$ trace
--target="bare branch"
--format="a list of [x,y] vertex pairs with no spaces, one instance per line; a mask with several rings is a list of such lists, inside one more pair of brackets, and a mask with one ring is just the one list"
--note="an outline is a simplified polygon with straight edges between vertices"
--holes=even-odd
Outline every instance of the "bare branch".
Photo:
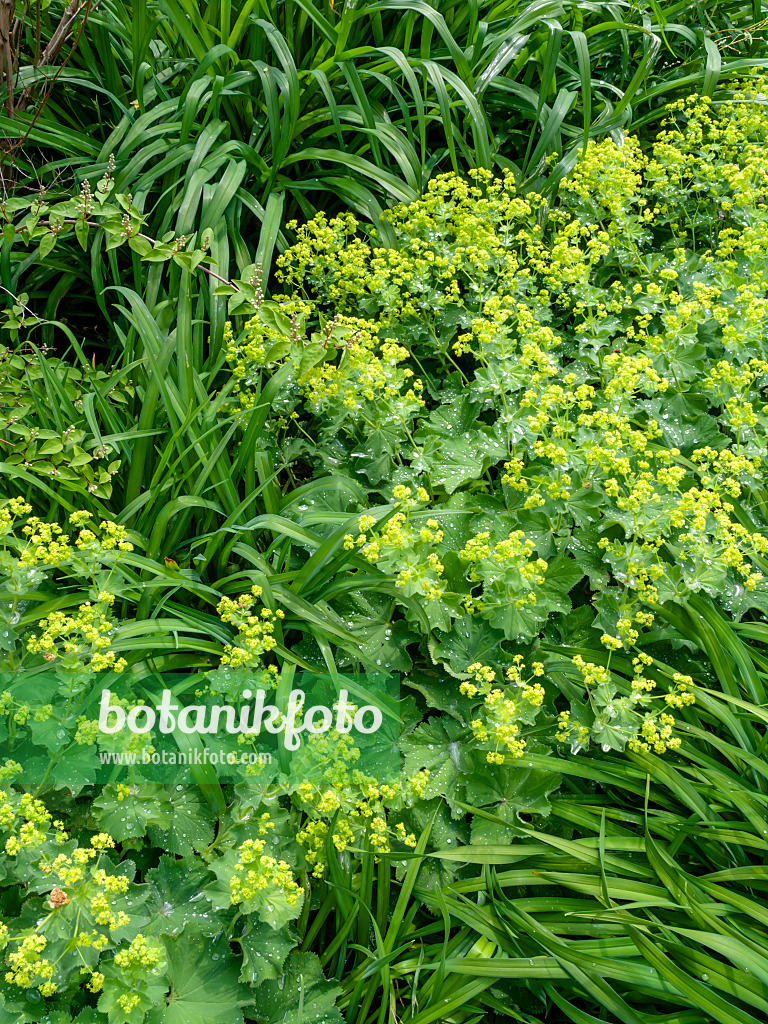
[[[43,51],[36,67],[41,68],[53,62],[57,57],[68,37],[74,23],[81,12],[90,6],[87,0],[81,4],[79,0],[71,0],[50,40]],[[21,95],[16,106],[18,112],[24,111],[31,101],[34,95],[34,86],[28,86]]]
[[14,88],[13,76],[14,72],[14,57],[12,40],[15,18],[16,0],[0,0],[0,78],[5,77],[8,113],[12,116],[14,108],[13,92]]

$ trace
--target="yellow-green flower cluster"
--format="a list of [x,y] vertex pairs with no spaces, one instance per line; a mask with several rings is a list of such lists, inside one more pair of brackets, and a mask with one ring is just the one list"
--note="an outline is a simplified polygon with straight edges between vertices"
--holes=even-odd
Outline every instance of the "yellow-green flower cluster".
[[[587,697],[596,713],[591,728],[582,721],[574,721],[569,710],[559,712],[556,738],[558,742],[570,745],[573,752],[586,747],[592,738],[605,749],[628,747],[631,751],[662,754],[669,750],[677,750],[681,745],[681,737],[673,735],[676,720],[668,710],[657,712],[645,709],[654,702],[662,702],[669,708],[682,708],[695,703],[692,677],[677,673],[673,675],[672,686],[658,693],[657,681],[649,677],[648,670],[653,666],[654,658],[641,650],[632,660],[633,677],[629,686],[606,665],[596,665],[577,654],[571,661],[582,678]],[[609,650],[617,649],[615,645],[608,643]]]
[[46,841],[51,820],[51,816],[41,801],[27,792],[15,797],[0,789],[0,830],[10,833],[4,844],[5,853],[11,857],[16,857],[24,848],[39,851]]
[[371,516],[362,516],[358,523],[359,535],[345,535],[344,542],[347,550],[357,549],[370,562],[395,575],[395,585],[403,590],[406,596],[421,595],[428,601],[440,601],[445,589],[442,579],[444,567],[437,549],[443,540],[444,534],[435,518],[412,517],[411,511],[415,505],[429,501],[428,492],[420,486],[413,497],[411,487],[399,485],[394,488],[394,497],[397,504],[405,508],[405,512],[396,512],[386,523],[378,535],[370,532],[375,523]]
[[126,949],[122,950],[115,955],[114,962],[117,967],[128,971],[138,968],[145,969],[155,967],[162,958],[161,949],[156,941],[147,940],[142,934],[138,934]]
[[468,599],[467,606],[472,609],[481,609],[495,593],[518,609],[537,604],[536,590],[544,584],[547,561],[534,557],[535,545],[521,530],[514,530],[505,539],[493,543],[489,531],[482,531],[469,539],[459,553],[460,560],[470,564],[468,579],[473,584],[484,582],[483,598],[476,600]]
[[531,667],[531,676],[523,678],[525,669],[523,655],[516,655],[505,672],[508,685],[503,689],[496,684],[497,672],[489,666],[478,662],[469,665],[467,671],[471,679],[461,682],[460,693],[473,700],[478,696],[482,697],[481,715],[470,722],[470,727],[476,740],[483,748],[490,747],[486,752],[486,762],[493,764],[503,764],[507,756],[518,758],[523,757],[527,741],[520,736],[522,723],[532,724],[546,697],[545,688],[533,679],[544,675],[544,665],[540,662],[534,662]]
[[308,744],[313,781],[305,780],[296,787],[296,793],[308,817],[296,837],[305,850],[305,857],[315,877],[322,878],[326,870],[326,850],[329,834],[334,848],[341,853],[355,846],[362,848],[367,842],[375,855],[389,853],[392,838],[412,848],[416,843],[416,837],[399,825],[391,827],[388,821],[388,808],[405,806],[424,796],[430,773],[427,768],[389,783],[379,781],[352,766],[360,754],[349,735],[342,734],[334,738],[324,735],[310,736]]
[[[586,700],[559,715],[557,736],[577,749],[589,742],[621,750],[632,740],[658,752],[676,748],[673,724],[652,710],[664,701],[666,718],[693,700],[692,685],[676,680],[664,687],[644,659],[643,640],[658,606],[704,594],[737,616],[761,605],[768,543],[762,523],[768,450],[768,117],[763,99],[767,78],[757,73],[741,84],[734,102],[695,97],[672,103],[664,129],[649,149],[635,138],[591,140],[554,200],[519,191],[511,174],[438,175],[421,198],[384,214],[386,239],[348,215],[329,219],[324,213],[297,230],[297,244],[277,261],[288,295],[261,311],[231,352],[239,389],[266,366],[291,368],[276,420],[296,451],[349,479],[368,482],[370,507],[391,495],[398,507],[380,527],[364,510],[343,542],[351,572],[364,557],[393,580],[396,600],[435,660],[457,679],[465,675],[462,640],[486,624],[508,643],[534,641],[587,599],[596,605],[594,638],[602,643],[601,665],[579,662],[569,667]],[[510,688],[472,673],[461,689],[480,706],[472,732],[503,758],[523,749],[518,717],[545,701],[541,684]],[[481,669],[501,673],[510,656],[502,650]],[[324,790],[316,796],[329,809],[335,799]]]
[[42,654],[44,660],[52,662],[63,656],[76,657],[84,668],[93,671],[107,671],[122,672],[128,663],[111,649],[112,637],[116,627],[115,621],[108,613],[114,602],[114,596],[105,592],[99,594],[99,600],[95,605],[88,602],[79,607],[75,616],[69,616],[62,612],[54,612],[39,621],[40,633],[31,637],[26,644],[28,652]]
[[58,566],[68,560],[77,552],[87,555],[93,555],[116,551],[133,552],[133,545],[127,538],[127,529],[109,520],[85,526],[93,516],[88,511],[81,511],[70,514],[70,524],[80,528],[73,542],[57,523],[43,521],[36,517],[29,517],[21,531],[25,536],[26,540],[21,549],[18,560],[21,567],[44,566]]
[[226,646],[221,660],[222,664],[236,667],[245,665],[254,666],[260,664],[262,656],[276,647],[278,642],[274,635],[276,626],[284,617],[284,612],[278,608],[275,612],[263,607],[257,615],[252,606],[261,595],[262,589],[255,585],[249,594],[242,594],[236,599],[222,598],[217,607],[218,614],[222,621],[233,626],[237,631],[237,636],[234,644]]
[[33,934],[21,939],[18,948],[8,954],[6,958],[9,969],[5,974],[5,980],[22,988],[30,988],[34,985],[45,995],[53,994],[56,986],[51,986],[50,980],[54,972],[54,965],[42,955],[47,945],[47,940],[43,935]]
[[88,986],[91,992],[99,991],[104,978],[95,968],[101,952],[118,945],[121,937],[115,933],[129,925],[131,920],[128,910],[133,902],[142,903],[127,876],[116,870],[104,853],[116,847],[114,839],[104,832],[94,835],[87,846],[81,846],[71,839],[61,820],[54,821],[43,803],[27,793],[0,791],[0,832],[6,835],[4,846],[6,872],[28,879],[34,871],[36,888],[43,895],[26,898],[40,901],[41,914],[33,931],[27,928],[16,933],[6,924],[0,926],[0,947],[7,947],[5,981],[23,988],[35,987],[45,998],[66,988],[70,977],[85,963],[90,979]]
[[4,537],[11,533],[17,520],[21,518],[25,518],[31,514],[33,507],[21,498],[10,498],[0,509],[0,537]]
[[667,713],[662,713],[657,717],[648,713],[643,720],[638,735],[630,739],[628,743],[629,749],[635,752],[653,752],[657,754],[662,754],[669,750],[674,750],[680,747],[682,741],[679,737],[673,736],[672,732],[675,721],[674,717]]
[[249,903],[259,896],[281,894],[289,905],[295,905],[303,891],[294,878],[289,865],[284,861],[279,861],[264,853],[265,841],[258,839],[247,839],[238,849],[238,859],[234,869],[236,873],[232,876],[230,883],[232,904]]

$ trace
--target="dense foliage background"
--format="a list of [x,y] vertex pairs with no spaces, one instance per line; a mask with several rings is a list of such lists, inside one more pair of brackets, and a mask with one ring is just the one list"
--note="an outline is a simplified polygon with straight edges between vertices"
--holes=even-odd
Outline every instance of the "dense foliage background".
[[[503,1021],[747,1024],[768,1010],[766,694],[768,349],[768,127],[763,16],[759,3],[347,3],[51,4],[0,7],[2,185],[0,435],[0,780],[0,1024],[244,1024],[360,1024]],[[348,681],[400,678],[394,781],[360,765],[349,742],[318,739],[235,778],[197,762],[168,779],[141,767],[103,773],[99,753],[149,751],[161,736],[99,733],[99,699],[105,686],[125,708],[171,687],[177,702],[238,701],[256,680],[282,709],[301,672],[324,678],[332,698]],[[184,754],[215,741],[174,731],[171,741]]]

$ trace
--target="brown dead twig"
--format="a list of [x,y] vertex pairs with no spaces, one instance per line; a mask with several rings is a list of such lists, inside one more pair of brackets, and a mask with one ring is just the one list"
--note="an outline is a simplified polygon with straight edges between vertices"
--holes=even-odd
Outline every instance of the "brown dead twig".
[[[35,116],[21,136],[0,138],[0,163],[8,154],[12,154],[24,143],[45,106],[55,84],[77,47],[91,9],[92,0],[71,0],[46,45],[41,48],[40,0],[35,0],[35,52],[31,70],[36,71],[49,67],[56,62],[76,23],[80,19],[79,28],[68,53],[50,78],[45,77]],[[6,116],[13,119],[26,110],[36,97],[37,83],[28,84],[17,96],[17,83],[20,71],[23,25],[29,15],[29,2],[17,16],[17,0],[0,0],[0,89],[4,85],[4,104]]]

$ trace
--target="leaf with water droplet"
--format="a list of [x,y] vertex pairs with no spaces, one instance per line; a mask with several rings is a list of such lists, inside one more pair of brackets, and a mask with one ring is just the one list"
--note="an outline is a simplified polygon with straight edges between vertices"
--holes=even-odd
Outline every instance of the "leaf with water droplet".
[[243,963],[240,978],[243,982],[257,986],[268,980],[277,980],[280,976],[286,959],[293,948],[297,945],[298,937],[288,926],[276,931],[267,924],[251,920],[249,930],[238,939],[243,955]]
[[146,1024],[242,1024],[243,1018],[241,1007],[252,1000],[250,990],[239,982],[239,959],[231,954],[227,942],[204,939],[197,926],[189,925],[181,938],[164,938],[168,959],[167,975],[170,989],[165,1000],[147,1013]]
[[259,1019],[268,1024],[344,1024],[344,1019],[335,1004],[342,988],[334,981],[326,981],[318,957],[312,953],[291,953],[285,965],[285,973],[279,979],[265,982],[260,986],[258,997]]
[[103,791],[93,804],[95,816],[100,828],[118,841],[129,838],[139,838],[145,835],[150,824],[164,828],[169,825],[172,815],[172,805],[165,789],[161,784],[147,783],[132,788],[131,794],[123,795],[114,784],[105,786]]
[[213,840],[214,832],[209,809],[195,786],[175,787],[170,793],[171,817],[166,826],[151,825],[149,829],[150,838],[155,845],[169,852],[182,856],[186,856],[196,850],[204,849]]
[[213,876],[199,857],[192,855],[180,861],[164,854],[157,867],[147,872],[150,894],[145,908],[151,916],[150,922],[144,930],[146,934],[171,936],[180,934],[190,922],[196,922],[202,934],[212,936],[222,931],[226,923],[226,917],[211,908],[203,893],[204,886],[212,881]]

